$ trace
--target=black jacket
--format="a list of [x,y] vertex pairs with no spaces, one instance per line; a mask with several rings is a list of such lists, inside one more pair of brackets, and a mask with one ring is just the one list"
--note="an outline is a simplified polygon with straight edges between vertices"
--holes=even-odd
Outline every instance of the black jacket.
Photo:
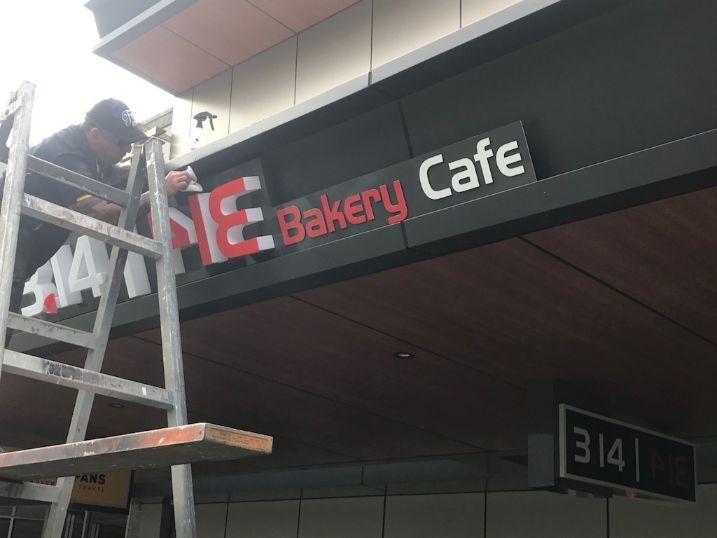
[[[87,142],[82,125],[74,125],[57,132],[29,150],[32,155],[94,179],[103,180],[104,174]],[[23,216],[21,222],[18,240],[18,256],[31,257],[32,263],[27,264],[29,273],[23,276],[29,278],[35,270],[47,262],[67,239],[70,234],[67,230]],[[25,185],[26,193],[65,207],[71,207],[82,197],[86,195],[83,191],[37,174],[32,173],[27,175]],[[5,179],[0,178],[0,197]]]

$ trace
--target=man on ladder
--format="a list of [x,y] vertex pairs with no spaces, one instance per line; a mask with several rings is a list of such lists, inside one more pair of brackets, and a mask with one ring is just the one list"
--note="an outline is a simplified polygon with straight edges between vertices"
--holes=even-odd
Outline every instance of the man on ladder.
[[[42,538],[61,537],[75,475],[109,469],[135,469],[171,466],[176,538],[196,538],[191,463],[235,459],[272,453],[272,437],[207,423],[188,423],[179,319],[167,193],[175,193],[189,183],[188,173],[165,174],[160,142],[155,139],[133,146],[130,171],[125,190],[104,183],[103,167],[117,162],[127,150],[127,142],[140,135],[127,108],[115,101],[99,103],[88,115],[87,123],[38,146],[34,152],[46,151],[65,166],[79,168],[85,175],[29,154],[29,136],[34,84],[24,83],[0,112],[0,150],[7,155],[7,172],[0,209],[0,371],[75,389],[78,393],[65,444],[19,450],[0,454],[0,493],[10,497],[51,503]],[[29,231],[31,240],[42,222],[86,235],[113,245],[92,332],[9,312],[18,239],[28,220],[35,228]],[[153,259],[156,270],[164,388],[104,374],[102,368],[128,251]],[[85,440],[94,397],[96,393],[167,411],[167,428]],[[78,367],[6,348],[4,336],[10,327],[87,349],[84,367]],[[133,232],[146,178],[152,217],[152,239]],[[25,181],[27,170],[60,183],[60,187],[46,189]],[[56,486],[39,485],[31,480],[60,476]],[[36,256],[28,266],[40,264],[54,253],[47,251]],[[14,136],[6,154],[4,144],[10,132]],[[85,214],[67,207],[84,208]],[[31,194],[35,192],[55,202]]]
[[[144,140],[146,136],[136,125],[131,110],[122,102],[115,99],[105,99],[94,105],[87,114],[82,124],[70,126],[52,135],[30,150],[31,155],[94,179],[112,184],[117,182],[115,165],[128,153],[133,143]],[[48,261],[66,240],[69,234],[67,230],[28,218],[23,218],[20,225],[10,306],[10,311],[19,312],[22,299],[24,284],[38,269]],[[58,183],[38,174],[30,174],[26,179],[25,192],[104,221],[117,224],[122,207],[115,204],[104,201],[70,186]],[[165,179],[167,194],[171,197],[188,186],[190,179],[186,171],[176,171],[168,173]],[[149,210],[147,198],[140,202],[140,213]],[[2,196],[2,176],[0,176],[0,201]],[[8,330],[6,346],[12,334]]]

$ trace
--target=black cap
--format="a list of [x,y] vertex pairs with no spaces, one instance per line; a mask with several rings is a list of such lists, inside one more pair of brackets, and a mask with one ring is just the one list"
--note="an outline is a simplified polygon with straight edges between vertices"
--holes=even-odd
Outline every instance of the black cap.
[[109,98],[101,101],[94,105],[86,115],[86,122],[93,126],[101,129],[107,132],[115,143],[120,146],[128,145],[135,142],[141,141],[147,138],[145,134],[138,128],[131,111],[127,105],[116,99]]

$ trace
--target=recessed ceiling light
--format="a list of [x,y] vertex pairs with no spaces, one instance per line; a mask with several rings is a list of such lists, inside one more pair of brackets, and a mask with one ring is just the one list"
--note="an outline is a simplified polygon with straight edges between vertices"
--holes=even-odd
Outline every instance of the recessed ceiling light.
[[393,352],[393,357],[400,359],[412,359],[416,356],[412,353],[403,351],[399,351],[394,353]]
[[113,408],[120,409],[125,407],[125,405],[121,403],[114,402],[109,404],[109,406]]

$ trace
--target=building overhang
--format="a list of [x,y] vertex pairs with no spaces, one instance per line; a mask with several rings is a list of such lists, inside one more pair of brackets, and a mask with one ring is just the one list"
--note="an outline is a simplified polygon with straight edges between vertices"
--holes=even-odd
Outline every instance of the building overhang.
[[289,0],[175,0],[118,2],[103,0],[91,0],[85,5],[94,13],[101,40],[94,48],[94,52],[173,94],[181,93],[267,49],[353,4],[358,0],[315,0],[300,2]]

